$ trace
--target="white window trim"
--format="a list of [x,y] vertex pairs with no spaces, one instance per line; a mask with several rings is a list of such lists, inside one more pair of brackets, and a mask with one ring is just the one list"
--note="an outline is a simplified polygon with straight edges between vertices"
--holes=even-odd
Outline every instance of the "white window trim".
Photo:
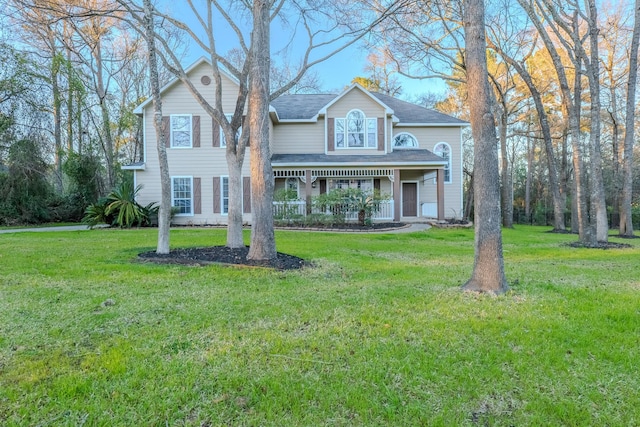
[[[190,114],[171,114],[170,117],[170,149],[188,149],[193,148],[193,116]],[[173,117],[189,117],[189,146],[187,147],[178,146],[174,146],[173,131]]]
[[[229,187],[229,175],[220,175],[220,214],[224,216],[228,216],[228,207],[226,213],[224,210],[224,199],[225,201],[224,192],[224,181],[227,180],[227,190]],[[240,182],[241,190],[241,212],[244,213],[244,198],[243,177],[241,177],[241,184]],[[227,199],[229,201],[230,195],[228,190]],[[227,201],[227,207],[229,204]]]
[[[229,184],[229,176],[227,175],[223,175],[221,176],[220,177],[220,211],[221,215],[226,216],[228,215],[228,209],[229,201],[228,203],[229,195],[229,190],[228,192]],[[225,203],[224,186],[225,180],[227,183],[227,209],[225,213]]]
[[[367,117],[365,113],[359,109],[352,109],[343,117],[336,117],[334,120],[336,121],[336,125],[334,125],[334,148],[337,150],[368,150],[377,149],[378,145],[378,137],[377,118],[373,117]],[[355,147],[348,146],[349,140],[348,124],[349,116],[354,112],[358,112],[362,115],[364,122],[364,145],[361,147],[353,146]],[[337,120],[344,120],[343,133],[344,147],[338,147],[337,138],[338,133],[337,129]],[[373,131],[374,139],[373,144],[370,144],[369,137],[369,121],[374,121],[374,133]]]
[[[449,151],[448,167],[449,173],[449,181],[448,179],[447,181],[445,176],[444,184],[452,184],[453,180],[452,179],[452,149],[450,144],[446,142],[442,141],[435,144],[433,150],[434,154],[438,155],[436,152],[436,148],[440,145],[444,145],[448,147]],[[434,179],[434,184],[437,184],[437,179]]]
[[[226,148],[226,139],[222,126],[219,127],[220,137],[220,148]],[[233,117],[231,114],[225,114],[225,116],[228,122],[232,122],[231,121]],[[242,126],[240,126],[237,133],[238,133],[237,137],[240,137],[242,133]]]
[[175,198],[174,185],[175,179],[183,179],[188,178],[190,181],[190,189],[191,213],[176,213],[175,216],[186,217],[194,216],[194,205],[193,176],[171,176],[171,204],[172,208],[175,207]]
[[328,178],[327,187],[328,185],[327,191],[329,192],[335,190],[335,187],[334,189],[330,188],[331,184],[331,181],[339,181],[343,180],[348,181],[354,180],[361,181],[366,181],[370,182],[371,186],[371,191],[375,191],[374,182],[374,178],[364,177],[335,177],[333,178]]
[[[411,133],[409,132],[400,132],[393,136],[392,145],[393,150],[400,149],[400,150],[405,149],[415,149],[419,148],[419,142],[417,137]],[[396,146],[395,144],[396,138],[401,135],[407,135],[411,137],[415,140],[417,146],[413,147],[408,147]]]

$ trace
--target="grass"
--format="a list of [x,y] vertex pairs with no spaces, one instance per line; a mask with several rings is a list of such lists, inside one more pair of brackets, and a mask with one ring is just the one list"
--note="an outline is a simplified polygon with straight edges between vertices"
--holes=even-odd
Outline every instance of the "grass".
[[[459,288],[470,276],[473,259],[473,232],[469,230],[436,230],[407,234],[335,234],[277,231],[278,250],[314,261],[315,268],[288,272],[215,266],[192,267],[131,262],[139,252],[152,250],[156,239],[155,229],[0,234],[0,425],[14,426],[237,426],[407,426],[640,425],[640,242],[625,240],[634,248],[609,250],[577,249],[563,245],[577,237],[546,233],[544,228],[520,226],[504,232],[505,264],[512,291],[498,298],[462,293]],[[225,230],[181,229],[172,231],[173,247],[223,245]]]

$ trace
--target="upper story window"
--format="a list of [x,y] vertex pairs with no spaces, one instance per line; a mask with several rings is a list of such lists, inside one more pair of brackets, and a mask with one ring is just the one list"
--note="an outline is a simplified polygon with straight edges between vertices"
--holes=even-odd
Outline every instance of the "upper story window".
[[418,148],[418,142],[416,138],[412,135],[408,133],[401,133],[396,135],[394,139],[393,148]]
[[192,148],[192,115],[171,115],[170,120],[170,144],[171,148]]
[[[220,147],[226,147],[226,138],[224,133],[222,129],[222,127],[220,127]],[[236,139],[240,138],[242,130],[242,127],[240,127],[237,132],[236,135]],[[226,114],[227,121],[231,122],[233,116],[229,114]]]
[[451,149],[450,145],[444,142],[439,142],[441,143],[436,144],[434,148],[434,153],[440,156],[447,161],[444,170],[444,183],[452,183],[451,176]]
[[377,118],[366,118],[363,112],[359,110],[351,110],[345,118],[335,118],[335,142],[337,148],[377,148]]

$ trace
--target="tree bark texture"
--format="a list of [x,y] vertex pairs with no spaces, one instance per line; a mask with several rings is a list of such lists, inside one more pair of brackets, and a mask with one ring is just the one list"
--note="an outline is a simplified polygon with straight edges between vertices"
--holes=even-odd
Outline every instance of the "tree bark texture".
[[463,5],[463,18],[465,37],[465,60],[470,106],[471,127],[474,140],[474,193],[475,205],[474,209],[475,233],[475,258],[472,276],[463,287],[463,290],[501,294],[508,290],[504,269],[502,245],[499,178],[497,148],[498,144],[495,127],[495,121],[490,109],[491,103],[487,69],[484,8],[483,0],[466,0]]
[[166,140],[167,136],[162,121],[162,102],[161,98],[155,42],[155,31],[152,5],[150,0],[144,0],[143,6],[144,10],[145,37],[147,44],[148,52],[150,83],[152,94],[154,115],[153,120],[156,137],[156,144],[158,153],[161,184],[161,195],[158,219],[158,239],[156,252],[159,254],[168,254],[170,251],[170,228],[171,206],[171,187],[169,169],[166,150]]
[[599,30],[597,26],[597,8],[594,0],[588,0],[589,18],[590,60],[586,62],[591,99],[590,108],[591,115],[590,128],[590,153],[591,161],[590,165],[591,193],[591,210],[592,226],[596,231],[596,241],[601,242],[608,242],[608,223],[602,165],[601,140],[601,125],[600,112],[601,106],[598,38]]
[[629,57],[629,72],[627,86],[627,96],[625,126],[624,148],[623,161],[623,174],[622,191],[620,209],[620,217],[619,232],[621,236],[630,237],[634,235],[631,206],[633,190],[633,148],[635,136],[635,109],[636,89],[638,69],[638,52],[640,41],[640,0],[636,0],[635,4],[634,25]]
[[252,219],[251,240],[248,259],[257,260],[271,260],[277,257],[273,219],[273,199],[274,183],[269,144],[269,106],[270,40],[270,2],[266,0],[254,0],[253,4],[252,61],[251,66],[248,103],[249,107],[250,144],[251,156],[251,185]]

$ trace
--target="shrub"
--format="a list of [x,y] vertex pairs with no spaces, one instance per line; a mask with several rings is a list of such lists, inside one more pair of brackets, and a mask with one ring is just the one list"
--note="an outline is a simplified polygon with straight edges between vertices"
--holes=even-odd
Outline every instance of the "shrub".
[[134,199],[141,188],[141,186],[134,187],[130,181],[124,181],[117,187],[106,197],[91,205],[85,211],[85,215],[83,221],[92,227],[100,223],[104,223],[125,228],[130,228],[135,225],[138,226],[149,226],[157,222],[158,207],[155,203],[151,203],[145,206],[141,205]]

